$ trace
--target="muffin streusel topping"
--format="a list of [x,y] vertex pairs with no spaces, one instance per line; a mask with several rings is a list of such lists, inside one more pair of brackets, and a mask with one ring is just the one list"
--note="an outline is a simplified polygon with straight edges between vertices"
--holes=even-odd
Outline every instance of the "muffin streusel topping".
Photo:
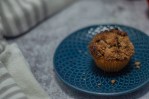
[[112,59],[120,60],[129,59],[134,53],[134,47],[129,38],[127,35],[127,33],[119,30],[117,29],[113,29],[109,30],[103,31],[100,33],[95,35],[95,36],[89,45],[89,48],[93,56],[97,58],[103,58],[107,60],[114,60]]

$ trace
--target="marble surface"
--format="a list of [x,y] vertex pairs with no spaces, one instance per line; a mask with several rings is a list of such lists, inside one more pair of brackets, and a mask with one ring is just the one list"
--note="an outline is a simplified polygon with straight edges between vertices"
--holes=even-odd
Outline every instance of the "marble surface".
[[126,95],[122,96],[112,97],[96,96],[88,95],[81,93],[78,92],[64,85],[55,75],[53,67],[53,57],[55,50],[58,45],[66,36],[79,29],[83,27],[95,24],[109,23],[113,23],[122,24],[134,27],[139,29],[143,31],[149,35],[149,18],[147,14],[147,5],[146,0],[82,0],[75,2],[75,3],[59,13],[51,17],[36,27],[26,34],[18,38],[9,40],[7,40],[11,43],[15,42],[16,43],[17,43],[22,52],[29,63],[31,67],[31,69],[34,75],[37,80],[50,96],[53,99],[101,99],[99,98],[106,99],[120,99],[118,98],[127,99],[137,99],[135,98],[144,99],[148,99],[149,95],[149,85],[148,85],[140,90],[131,94]]

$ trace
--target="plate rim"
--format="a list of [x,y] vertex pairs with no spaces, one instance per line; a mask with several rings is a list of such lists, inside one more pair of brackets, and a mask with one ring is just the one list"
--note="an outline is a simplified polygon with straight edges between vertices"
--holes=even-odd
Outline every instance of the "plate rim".
[[56,69],[56,65],[54,64],[56,64],[55,59],[56,61],[56,54],[59,47],[66,39],[77,32],[81,30],[83,30],[87,28],[96,26],[107,25],[120,26],[134,29],[138,31],[142,34],[145,34],[148,38],[149,36],[142,31],[131,26],[124,25],[120,24],[115,24],[111,23],[109,24],[99,24],[91,25],[77,29],[77,30],[71,33],[65,37],[63,38],[65,39],[62,39],[56,48],[55,52],[54,53],[53,60],[53,64],[54,70],[58,78],[65,84],[72,88],[81,92],[90,94],[94,95],[109,96],[116,96],[121,95],[128,94],[137,90],[138,90],[144,86],[149,83],[149,78],[143,83],[136,87],[125,91],[119,92],[108,93],[104,93],[98,92],[100,93],[96,92],[88,91],[80,88],[73,85],[72,85],[63,79],[59,74]]

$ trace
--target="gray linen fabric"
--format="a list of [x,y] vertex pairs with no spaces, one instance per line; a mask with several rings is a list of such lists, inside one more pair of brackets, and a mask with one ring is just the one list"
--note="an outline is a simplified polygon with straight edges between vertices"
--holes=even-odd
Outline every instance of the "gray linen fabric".
[[74,0],[0,0],[0,15],[2,19],[2,23],[0,23],[3,28],[3,35],[10,37],[12,36],[16,36],[23,33],[27,31],[34,26],[39,22],[46,18],[48,16],[56,12],[72,2]]

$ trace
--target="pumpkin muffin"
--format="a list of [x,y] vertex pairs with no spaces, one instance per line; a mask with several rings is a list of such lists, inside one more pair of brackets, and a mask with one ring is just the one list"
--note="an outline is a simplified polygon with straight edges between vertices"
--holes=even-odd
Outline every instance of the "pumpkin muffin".
[[115,72],[119,71],[125,67],[128,63],[134,53],[134,47],[129,38],[126,32],[120,30],[116,28],[114,29],[113,29],[102,31],[102,32],[95,35],[89,45],[89,49],[91,54],[92,55],[95,62],[97,66],[98,67],[107,72]]

